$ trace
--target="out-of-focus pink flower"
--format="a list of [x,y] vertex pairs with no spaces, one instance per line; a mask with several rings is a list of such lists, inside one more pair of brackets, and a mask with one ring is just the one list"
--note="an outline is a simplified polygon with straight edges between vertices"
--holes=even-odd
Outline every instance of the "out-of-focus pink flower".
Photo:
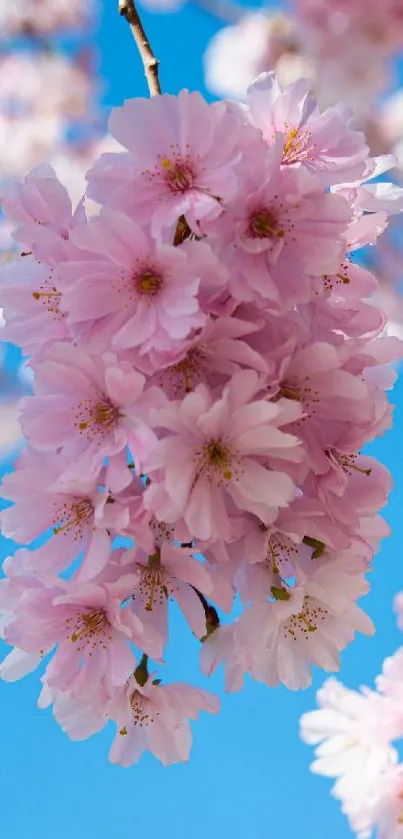
[[32,0],[28,3],[23,0],[13,0],[12,5],[6,0],[0,0],[0,31],[2,36],[19,35],[43,35],[68,28],[80,28],[87,23],[93,12],[93,5],[92,0],[86,0],[85,4],[80,0]]
[[248,86],[262,72],[275,69],[281,84],[289,84],[302,77],[309,78],[313,72],[313,66],[307,55],[303,55],[300,35],[292,17],[278,12],[260,11],[246,12],[236,24],[224,27],[211,40],[206,51],[204,59],[207,86],[212,92],[244,101]]

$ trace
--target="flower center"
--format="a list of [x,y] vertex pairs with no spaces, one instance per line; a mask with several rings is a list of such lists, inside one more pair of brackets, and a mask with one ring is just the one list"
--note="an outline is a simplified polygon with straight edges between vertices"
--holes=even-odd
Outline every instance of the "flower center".
[[286,380],[282,382],[278,391],[273,400],[275,402],[282,398],[300,402],[303,406],[304,410],[304,415],[293,424],[298,424],[305,421],[315,413],[315,406],[320,402],[319,393],[315,388],[311,387],[309,377],[305,378],[297,382]]
[[337,286],[345,285],[349,285],[351,281],[348,272],[351,266],[349,262],[347,261],[340,266],[340,271],[333,275],[322,275],[323,288],[325,292],[330,292]]
[[106,650],[106,642],[112,639],[111,626],[106,611],[103,609],[94,608],[84,612],[79,613],[73,618],[66,618],[66,627],[70,640],[77,645],[77,650],[81,652],[90,649],[89,655],[98,644]]
[[372,470],[361,468],[356,465],[356,461],[360,453],[355,453],[347,455],[339,452],[336,449],[332,448],[325,452],[330,461],[341,469],[346,475],[351,475],[353,470],[367,476],[371,475]]
[[132,713],[132,725],[141,727],[146,726],[153,722],[155,718],[150,700],[137,690],[135,690],[130,694],[129,701]]
[[262,209],[251,214],[249,225],[249,233],[252,238],[258,238],[262,239],[267,238],[282,238],[284,235],[284,230],[279,226],[278,221],[272,212],[266,209]]
[[281,386],[277,395],[276,396],[276,401],[280,398],[285,398],[294,401],[302,401],[302,392],[298,385],[284,382]]
[[189,350],[184,358],[178,362],[170,366],[165,372],[169,377],[173,385],[175,392],[179,394],[182,390],[186,393],[193,391],[195,384],[195,379],[204,378],[203,373],[207,371],[206,357],[200,347],[196,347]]
[[162,543],[167,542],[171,542],[174,537],[174,532],[175,530],[174,526],[168,524],[163,521],[159,521],[153,516],[149,524],[151,530],[153,534],[154,543],[157,547],[161,547]]
[[74,497],[69,501],[64,501],[61,507],[56,509],[54,520],[62,523],[54,528],[54,535],[64,534],[71,530],[74,530],[74,540],[77,541],[82,538],[87,527],[91,523],[93,518],[94,508],[91,500],[87,498],[80,498]]
[[267,558],[272,567],[273,572],[278,575],[282,574],[285,569],[281,566],[286,566],[287,562],[289,562],[298,555],[299,550],[297,545],[290,539],[279,532],[275,532],[268,538],[267,553]]
[[151,269],[149,270],[145,270],[138,274],[136,274],[134,278],[137,291],[142,295],[150,296],[154,296],[158,294],[162,286],[163,281],[161,275],[160,275]]
[[40,301],[48,313],[52,315],[56,319],[64,319],[67,313],[60,311],[60,304],[62,296],[61,292],[57,288],[56,286],[52,286],[45,281],[44,285],[39,286],[38,290],[33,292],[32,296],[35,300]]
[[324,622],[329,614],[326,608],[317,601],[307,595],[304,600],[303,609],[298,613],[290,616],[285,623],[283,629],[285,638],[291,638],[295,641],[300,640],[307,640],[318,630],[319,624]]
[[100,394],[100,399],[96,402],[91,399],[87,399],[80,402],[77,408],[76,421],[76,425],[80,433],[86,433],[87,438],[91,440],[94,436],[103,440],[114,427],[120,418],[120,411],[110,400],[106,395]]
[[192,166],[189,160],[177,159],[173,161],[167,157],[162,160],[160,164],[163,174],[165,182],[172,191],[176,193],[182,193],[187,191],[193,186],[195,174]]
[[292,128],[286,136],[284,145],[282,163],[285,164],[292,164],[311,157],[312,146],[311,139],[311,132],[305,130],[301,131],[296,128]]
[[138,595],[143,604],[145,611],[153,611],[155,604],[163,605],[171,594],[173,589],[167,582],[164,570],[161,565],[153,565],[143,566],[139,565],[140,573],[140,581],[137,589],[132,595],[132,599],[136,601],[136,596]]
[[219,484],[229,482],[233,476],[233,458],[229,448],[219,440],[213,439],[203,447],[202,451],[198,450],[195,454],[195,459],[199,464],[194,478],[193,487],[203,473],[208,480],[215,479]]

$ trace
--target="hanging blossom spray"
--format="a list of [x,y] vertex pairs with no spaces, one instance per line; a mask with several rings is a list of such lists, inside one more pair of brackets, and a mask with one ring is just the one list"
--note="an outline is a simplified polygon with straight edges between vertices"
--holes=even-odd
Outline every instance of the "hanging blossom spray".
[[[251,85],[245,107],[228,101],[207,104],[199,93],[182,90],[177,97],[160,93],[157,64],[132,1],[122,0],[120,9],[139,45],[152,97],[127,101],[111,113],[110,131],[123,150],[102,155],[88,173],[87,195],[100,209],[87,219],[83,202],[75,209],[50,166],[40,166],[8,189],[3,208],[16,224],[21,258],[1,268],[1,293],[6,337],[29,355],[36,386],[21,406],[21,424],[27,445],[0,490],[10,505],[1,513],[2,532],[22,546],[4,562],[0,591],[3,639],[13,648],[0,667],[3,680],[19,679],[46,660],[39,706],[53,705],[54,716],[72,739],[85,739],[112,720],[117,725],[109,759],[128,767],[148,748],[166,765],[188,759],[191,742],[190,722],[200,710],[217,713],[219,699],[203,689],[165,680],[164,657],[170,629],[170,601],[175,600],[200,646],[200,670],[208,677],[223,662],[228,690],[240,690],[245,674],[272,687],[280,682],[295,690],[311,684],[311,664],[330,672],[339,670],[339,654],[359,631],[371,635],[374,625],[356,602],[369,589],[365,574],[387,526],[379,514],[392,484],[386,468],[359,450],[391,425],[392,411],[386,395],[396,376],[389,363],[403,355],[401,342],[385,333],[385,317],[370,298],[378,285],[372,274],[353,262],[353,251],[376,240],[387,225],[387,184],[366,186],[390,161],[370,157],[364,136],[350,126],[351,113],[341,105],[320,113],[303,80],[281,91],[273,74],[263,74]],[[235,595],[243,610],[231,615]]]

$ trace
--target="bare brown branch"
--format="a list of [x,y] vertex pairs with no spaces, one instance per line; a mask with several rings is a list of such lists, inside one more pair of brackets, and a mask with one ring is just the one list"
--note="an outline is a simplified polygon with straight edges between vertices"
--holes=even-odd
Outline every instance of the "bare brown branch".
[[143,64],[146,78],[151,96],[160,95],[161,91],[158,74],[158,69],[159,61],[154,55],[133,0],[119,0],[119,14],[126,19],[129,25]]

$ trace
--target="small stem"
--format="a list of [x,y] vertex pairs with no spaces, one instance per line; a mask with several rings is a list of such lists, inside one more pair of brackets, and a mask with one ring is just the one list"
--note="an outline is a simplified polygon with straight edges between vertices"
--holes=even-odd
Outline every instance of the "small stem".
[[143,687],[146,683],[148,679],[149,675],[148,670],[148,656],[144,653],[139,663],[134,672],[134,676],[138,684]]
[[205,614],[206,624],[206,635],[199,639],[202,643],[220,626],[220,622],[218,614],[216,609],[211,605],[200,591],[196,587],[192,586],[191,587],[197,595],[203,606]]
[[158,74],[158,69],[159,61],[154,55],[133,0],[119,0],[119,14],[126,19],[129,25],[143,64],[146,78],[149,90],[151,96],[160,95],[161,91]]

